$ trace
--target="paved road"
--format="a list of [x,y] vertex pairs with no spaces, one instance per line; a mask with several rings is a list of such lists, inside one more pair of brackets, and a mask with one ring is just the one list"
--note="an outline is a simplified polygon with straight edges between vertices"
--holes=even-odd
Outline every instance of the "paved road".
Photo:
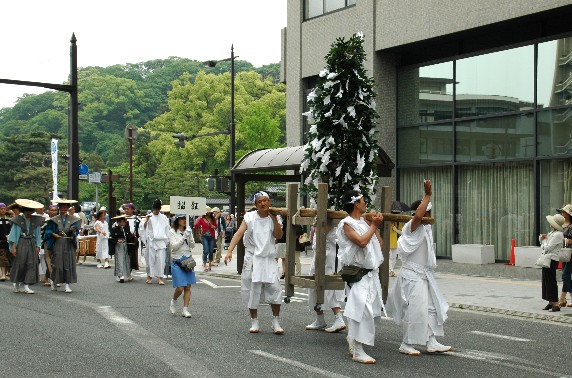
[[465,376],[480,376],[561,377],[572,373],[565,361],[569,361],[569,351],[565,351],[561,342],[572,330],[569,324],[526,319],[472,311],[452,309],[446,328],[446,343],[454,345],[455,351],[446,355],[413,357],[398,354],[401,330],[388,319],[382,320],[376,334],[376,346],[366,350],[379,361],[376,365],[369,366],[353,363],[348,356],[344,334],[304,331],[303,326],[314,320],[305,303],[305,290],[297,288],[294,302],[283,306],[283,326],[287,333],[281,337],[270,332],[270,309],[266,306],[260,309],[261,334],[250,334],[247,311],[240,302],[238,280],[205,273],[198,273],[200,282],[192,288],[192,320],[170,315],[168,308],[172,287],[145,284],[141,274],[135,282],[120,284],[112,280],[112,270],[97,269],[92,265],[78,266],[79,281],[72,294],[54,293],[43,287],[36,286],[37,293],[33,295],[15,294],[7,283],[0,284],[0,317],[5,320],[0,345],[4,377],[43,377],[80,376],[107,377],[116,376],[155,377],[160,375],[190,377],[281,377],[336,376],[359,377],[369,374],[398,377]]

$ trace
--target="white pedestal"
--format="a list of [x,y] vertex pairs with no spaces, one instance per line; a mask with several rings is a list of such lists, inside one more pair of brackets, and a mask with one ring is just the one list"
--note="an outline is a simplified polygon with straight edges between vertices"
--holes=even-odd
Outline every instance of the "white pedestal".
[[457,263],[480,264],[491,264],[495,263],[495,252],[494,245],[470,244],[454,244],[452,247],[452,261]]
[[542,252],[541,247],[531,246],[523,246],[521,247],[515,247],[515,266],[523,267],[540,268],[534,264]]

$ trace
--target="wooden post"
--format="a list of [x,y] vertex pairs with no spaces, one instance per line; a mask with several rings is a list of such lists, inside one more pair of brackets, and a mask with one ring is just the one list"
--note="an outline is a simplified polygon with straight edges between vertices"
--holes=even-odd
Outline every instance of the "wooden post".
[[315,273],[314,277],[316,288],[316,305],[318,306],[324,303],[325,277],[326,247],[326,231],[327,219],[328,197],[328,184],[324,183],[318,183],[317,206],[317,217],[316,228],[314,237],[316,238],[316,250],[314,251],[315,265]]
[[[379,274],[382,290],[382,299],[384,303],[387,301],[389,284],[389,247],[391,223],[386,221],[384,224],[382,237],[383,241],[382,250],[384,261],[380,268]],[[390,213],[392,198],[391,188],[387,186],[383,186],[381,192],[381,204],[383,213]]]
[[296,237],[293,223],[292,222],[292,215],[297,213],[298,197],[298,184],[294,183],[289,183],[287,186],[287,207],[289,215],[286,220],[287,224],[286,229],[286,261],[285,284],[285,291],[286,297],[292,297],[294,294],[294,285],[291,281],[291,277],[294,275],[295,269],[295,257]]

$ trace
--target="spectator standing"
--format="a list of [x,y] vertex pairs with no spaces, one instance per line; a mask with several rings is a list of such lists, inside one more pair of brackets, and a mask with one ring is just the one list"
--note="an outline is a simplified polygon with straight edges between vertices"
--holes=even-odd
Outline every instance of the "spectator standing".
[[560,307],[558,299],[558,289],[556,276],[556,272],[559,260],[558,253],[563,246],[564,238],[562,231],[565,220],[561,214],[549,215],[545,217],[548,222],[551,230],[548,234],[539,234],[539,240],[544,254],[549,255],[551,259],[550,263],[550,267],[542,267],[542,299],[549,302],[543,310],[549,310],[553,312],[560,311]]
[[11,227],[11,223],[7,214],[7,207],[5,203],[0,203],[0,266],[1,274],[0,281],[6,281],[7,277],[10,267],[11,253],[8,244],[8,236],[10,233]]
[[203,249],[203,254],[202,258],[203,264],[203,270],[206,272],[211,270],[211,263],[213,259],[213,252],[215,245],[215,241],[216,231],[218,226],[216,221],[214,218],[213,213],[211,208],[207,206],[205,210],[205,215],[204,215],[196,220],[194,227],[201,230],[201,241]]
[[133,278],[132,271],[135,270],[139,270],[139,230],[140,220],[135,214],[136,209],[133,203],[128,203],[123,206],[124,210],[129,229],[134,238],[135,241],[127,244],[127,248],[129,253],[130,261],[130,268],[128,274],[127,280],[132,282]]
[[215,207],[213,210],[213,215],[215,219],[217,224],[216,239],[216,254],[214,258],[214,265],[217,266],[221,263],[220,262],[222,251],[222,246],[227,225],[225,218],[220,211],[219,207]]
[[[559,307],[572,307],[572,260],[568,262],[563,262],[562,277],[562,281],[563,283],[561,296],[559,302]],[[565,220],[563,227],[564,247],[568,248],[572,248],[572,204],[567,204],[562,209],[558,209]],[[570,303],[567,304],[566,298],[567,294],[570,296]]]
[[111,219],[117,222],[116,226],[111,228],[109,241],[111,254],[114,255],[115,266],[114,273],[118,282],[123,283],[125,282],[125,277],[129,275],[131,270],[131,265],[130,261],[131,257],[128,250],[128,246],[136,242],[134,235],[131,232],[125,215],[120,215]]

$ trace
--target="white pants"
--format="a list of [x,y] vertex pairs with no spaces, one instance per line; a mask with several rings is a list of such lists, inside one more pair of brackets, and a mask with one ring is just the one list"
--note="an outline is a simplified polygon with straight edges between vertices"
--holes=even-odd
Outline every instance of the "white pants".
[[394,271],[395,266],[397,261],[398,254],[397,252],[397,248],[391,248],[389,252],[389,271]]
[[241,276],[241,295],[243,303],[250,309],[257,309],[260,303],[269,304],[281,304],[282,298],[282,287],[278,278],[272,283],[252,282],[252,270],[247,270],[243,269]]
[[158,277],[162,278],[164,276],[166,253],[166,248],[154,249],[152,245],[148,245],[147,249],[148,253],[149,277]]

